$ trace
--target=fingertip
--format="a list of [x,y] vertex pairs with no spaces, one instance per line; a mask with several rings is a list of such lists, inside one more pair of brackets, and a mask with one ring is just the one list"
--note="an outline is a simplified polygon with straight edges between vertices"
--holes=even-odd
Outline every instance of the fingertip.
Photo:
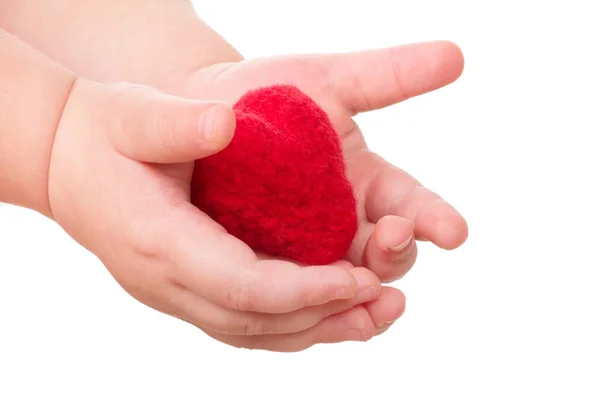
[[315,291],[312,286],[305,290],[309,293],[305,306],[311,306],[324,304],[331,301],[351,299],[355,297],[359,291],[358,281],[355,275],[349,270],[335,266],[316,266],[314,267],[307,267],[303,268],[307,274],[314,277],[316,281],[315,286],[319,288]]
[[345,340],[354,341],[368,341],[375,335],[376,327],[367,309],[363,306],[358,306],[345,313],[341,313],[346,324]]
[[397,216],[384,216],[378,222],[366,246],[364,259],[365,265],[377,275],[382,282],[390,282],[398,279],[405,275],[415,263],[417,255],[417,249],[415,241],[413,223],[408,219]]
[[413,235],[414,227],[412,221],[407,218],[392,215],[388,215],[383,217],[377,222],[374,233],[378,247],[384,252],[396,253],[407,248],[410,243],[413,239]]
[[447,250],[453,250],[459,247],[465,243],[468,237],[468,226],[465,219],[457,213],[452,217],[448,217],[444,219],[440,219],[436,227],[436,237],[435,244],[441,248]]
[[406,310],[406,295],[400,290],[396,288],[390,287],[386,287],[387,293],[389,299],[395,301],[395,305],[393,305],[393,309],[389,311],[393,319],[392,321],[399,319],[403,315]]
[[193,161],[213,154],[225,148],[232,139],[235,128],[235,115],[233,109],[225,103],[187,99],[164,94],[155,90],[139,87],[123,90],[116,98],[110,113],[112,120],[111,141],[116,149],[125,156],[138,161],[157,163],[177,163]]
[[449,40],[442,41],[443,42],[448,55],[454,60],[458,68],[461,72],[464,67],[465,58],[462,50],[458,44],[454,42]]
[[216,103],[202,112],[198,120],[198,130],[203,140],[210,145],[213,150],[220,151],[228,145],[232,139],[236,128],[236,120],[235,113],[231,107],[224,103]]
[[362,267],[358,267],[351,270],[352,274],[356,279],[358,286],[359,290],[366,290],[370,288],[374,289],[376,295],[375,298],[379,297],[381,293],[381,282],[377,275],[370,270],[366,268]]
[[442,200],[438,199],[423,208],[417,217],[415,225],[417,237],[431,242],[440,248],[447,250],[452,250],[460,246],[466,241],[468,234],[468,227],[466,221],[454,207]]
[[446,250],[452,250],[457,248],[463,244],[466,240],[468,235],[468,227],[466,221],[456,209],[445,201],[438,201],[436,205],[432,205],[430,209],[430,216],[432,216],[434,221],[432,234],[429,239],[437,246]]
[[393,287],[383,287],[381,297],[377,300],[364,304],[364,306],[369,313],[370,317],[377,327],[381,327],[397,320],[404,314],[406,306],[406,298],[403,292]]
[[438,49],[440,62],[444,64],[440,67],[444,69],[444,76],[447,78],[445,83],[451,83],[460,77],[464,69],[465,58],[462,50],[456,43],[449,40],[443,40],[434,42],[435,47]]
[[391,322],[383,325],[377,326],[376,329],[375,336],[378,336],[386,332],[394,323],[395,322]]
[[221,148],[225,148],[231,141],[235,132],[236,122],[235,113],[231,107],[225,103],[218,103],[211,108],[211,110],[214,114],[214,120],[212,126],[212,131],[207,140],[219,145]]

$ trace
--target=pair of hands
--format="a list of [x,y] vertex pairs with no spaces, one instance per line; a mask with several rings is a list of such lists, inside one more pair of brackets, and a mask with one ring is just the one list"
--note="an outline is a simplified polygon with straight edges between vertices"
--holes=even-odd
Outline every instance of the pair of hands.
[[[399,290],[380,284],[403,277],[416,260],[416,240],[427,240],[445,249],[458,248],[467,238],[467,227],[463,218],[437,195],[421,186],[415,179],[368,150],[362,134],[352,118],[356,113],[374,110],[444,86],[460,76],[463,66],[463,55],[453,43],[434,42],[349,54],[280,57],[213,65],[189,75],[176,89],[177,98],[147,87],[77,81],[63,113],[55,140],[49,174],[49,195],[52,217],[76,240],[98,256],[122,287],[140,302],[195,325],[214,338],[232,346],[280,351],[299,351],[318,343],[366,340],[388,328],[404,311],[405,297]],[[231,105],[249,89],[277,83],[294,84],[310,96],[327,112],[342,141],[350,179],[358,196],[360,227],[346,260],[327,266],[303,266],[257,254],[189,203],[189,190],[194,160],[215,153],[228,145],[236,125]]]

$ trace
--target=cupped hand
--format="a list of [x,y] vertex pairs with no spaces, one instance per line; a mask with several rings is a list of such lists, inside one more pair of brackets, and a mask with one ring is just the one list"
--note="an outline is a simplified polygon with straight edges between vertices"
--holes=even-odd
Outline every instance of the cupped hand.
[[[360,227],[346,259],[353,265],[365,267],[378,276],[383,283],[402,278],[415,263],[417,253],[416,240],[430,241],[442,249],[456,249],[466,240],[468,232],[467,224],[461,215],[438,195],[426,188],[410,175],[369,150],[360,129],[352,119],[357,113],[375,110],[442,87],[456,80],[462,72],[464,61],[460,49],[453,43],[440,41],[346,54],[285,56],[214,65],[196,72],[177,90],[178,94],[235,103],[248,90],[280,83],[295,85],[315,100],[328,114],[341,139],[350,179],[357,195]],[[383,287],[382,292],[383,297],[343,315],[349,317],[360,310],[364,323],[372,323],[377,331],[385,330],[388,322],[401,313],[404,307],[404,296],[393,288]],[[220,336],[220,339],[243,345],[248,341]]]
[[347,259],[354,265],[367,267],[385,281],[397,279],[403,276],[414,263],[416,255],[415,240],[427,240],[444,249],[455,249],[467,239],[467,224],[461,215],[438,195],[427,189],[414,178],[369,150],[360,129],[352,118],[358,113],[382,108],[447,85],[459,77],[463,68],[463,57],[459,48],[451,42],[429,42],[386,49],[345,54],[284,56],[215,65],[197,72],[180,90],[181,94],[226,101],[232,104],[250,89],[280,83],[293,84],[313,98],[328,114],[341,139],[350,179],[354,186],[359,203],[360,228]]
[[[376,331],[367,309],[361,304],[392,297],[404,301],[400,291],[383,294],[379,279],[369,270],[341,261],[331,266],[300,266],[288,261],[270,259],[256,254],[191,204],[189,200],[190,181],[195,160],[214,153],[227,146],[235,130],[235,117],[230,105],[168,96],[150,88],[123,84],[106,85],[78,80],[73,88],[58,126],[51,157],[49,176],[49,200],[53,218],[77,241],[96,255],[127,292],[147,305],[200,327],[208,334],[231,345],[280,351],[299,351],[320,342],[338,342],[348,340],[368,340]],[[402,305],[378,315],[382,323],[398,318],[403,309]]]
[[251,88],[277,83],[297,84],[327,111],[342,140],[350,176],[359,198],[360,229],[346,260],[330,266],[307,267],[258,255],[189,203],[189,188],[194,160],[217,152],[229,143],[236,124],[229,105],[170,97],[148,88],[126,85],[105,86],[81,82],[75,86],[60,123],[50,165],[49,194],[54,218],[78,241],[97,255],[116,279],[135,298],[156,309],[196,325],[213,337],[230,345],[279,351],[298,351],[319,343],[366,340],[385,329],[404,312],[404,294],[393,288],[381,287],[380,281],[399,278],[411,268],[416,256],[415,239],[429,240],[446,249],[457,247],[467,238],[466,223],[455,210],[408,175],[369,151],[352,116],[361,111],[376,109],[445,85],[458,77],[462,69],[462,54],[452,43],[433,43],[344,55],[282,57],[213,66],[193,74],[177,94],[232,103]]

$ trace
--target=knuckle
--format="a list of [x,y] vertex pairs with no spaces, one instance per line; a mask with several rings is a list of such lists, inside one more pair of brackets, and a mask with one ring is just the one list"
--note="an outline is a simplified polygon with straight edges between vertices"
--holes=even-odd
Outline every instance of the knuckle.
[[246,285],[244,281],[240,281],[233,284],[227,288],[226,293],[226,298],[227,306],[232,309],[238,311],[252,311],[253,305],[253,300],[251,296],[252,294],[250,288]]
[[162,223],[158,220],[155,220],[151,217],[140,217],[131,221],[127,231],[123,236],[128,242],[133,244],[136,254],[146,260],[162,260],[166,258],[167,252],[164,244],[166,241],[164,232],[160,227]]
[[406,99],[409,97],[408,93],[402,73],[402,69],[398,62],[397,55],[398,47],[393,47],[388,50],[391,66],[392,78],[394,82],[394,86],[396,90],[396,97],[398,97],[402,100]]
[[244,322],[243,327],[243,334],[253,336],[262,335],[266,333],[267,331],[265,327],[265,323],[263,321],[256,319],[249,319]]
[[284,333],[284,329],[285,327],[284,322],[281,322],[279,318],[274,318],[268,315],[257,315],[257,317],[253,319],[251,326],[249,329],[252,333],[251,334],[256,336],[261,335],[274,335]]
[[387,280],[390,275],[395,280],[400,279],[410,271],[414,266],[417,260],[418,252],[416,244],[412,243],[407,249],[401,252],[394,257],[392,268],[388,277],[381,278]]
[[236,311],[251,312],[260,312],[265,310],[265,301],[260,297],[259,286],[261,274],[259,269],[250,269],[232,280],[226,290],[226,303],[228,307]]
[[154,117],[154,134],[166,151],[175,151],[178,147],[178,136],[176,132],[176,124],[175,117],[169,108],[160,106],[155,112]]

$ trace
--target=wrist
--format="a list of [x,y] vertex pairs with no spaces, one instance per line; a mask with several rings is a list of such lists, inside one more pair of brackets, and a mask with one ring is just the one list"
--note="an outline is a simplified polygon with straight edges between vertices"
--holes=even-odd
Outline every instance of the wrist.
[[55,135],[62,113],[76,79],[75,75],[22,42],[0,30],[0,57],[3,64],[0,68],[0,201],[32,209],[50,217],[51,213],[48,197],[48,180],[51,154]]

